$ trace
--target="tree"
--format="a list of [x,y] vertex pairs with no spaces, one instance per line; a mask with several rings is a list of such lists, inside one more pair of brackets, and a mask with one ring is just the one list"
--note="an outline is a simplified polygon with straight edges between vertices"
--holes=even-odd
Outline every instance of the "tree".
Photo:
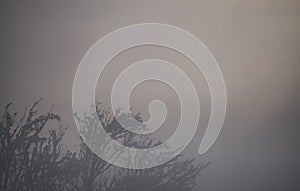
[[[60,117],[51,111],[44,114],[38,114],[36,107],[40,101],[36,101],[33,105],[27,112],[26,108],[22,116],[10,111],[11,103],[5,107],[0,124],[0,139],[1,143],[0,164],[0,190],[6,191],[19,190],[61,190],[108,191],[145,190],[149,191],[156,190],[181,190],[179,191],[191,190],[195,185],[195,181],[203,168],[208,165],[205,163],[197,163],[192,159],[185,159],[181,155],[162,165],[154,168],[139,170],[125,169],[113,166],[100,158],[92,152],[81,138],[80,149],[76,152],[72,152],[62,149],[64,135],[67,128],[60,127],[56,130],[50,129],[47,134],[43,136],[47,123],[54,120],[59,121]],[[152,147],[161,143],[135,134],[121,127],[117,120],[109,110],[103,108],[101,104],[97,104],[97,114],[94,116],[87,116],[81,121],[87,126],[92,126],[99,119],[105,129],[111,138],[127,146],[143,148]],[[90,128],[89,131],[94,131],[90,134],[95,135],[96,139],[90,139],[96,141],[108,141],[97,134],[97,129]],[[114,149],[108,147],[106,143],[104,146],[97,149],[109,150]],[[118,149],[113,152],[107,152],[115,157],[118,156]],[[138,113],[134,118],[140,121],[142,121]]]
[[45,127],[48,121],[55,120],[60,120],[60,117],[56,114],[50,111],[42,115],[37,115],[36,107],[39,101],[33,104],[29,111],[25,110],[24,114],[18,120],[18,114],[9,112],[10,104],[8,104],[5,108],[0,125],[1,152],[0,155],[0,178],[1,182],[0,186],[0,190],[59,190],[58,185],[61,178],[63,169],[68,166],[68,161],[74,157],[70,152],[62,153],[62,139],[65,131],[60,127],[60,131],[50,130],[48,136],[41,136],[41,132]]
[[[168,189],[182,191],[191,190],[196,184],[196,179],[200,174],[201,170],[206,167],[209,163],[198,163],[193,159],[186,159],[181,155],[180,155],[158,167],[148,169],[136,170],[119,168],[115,167],[98,157],[82,142],[80,152],[80,163],[85,165],[83,173],[78,177],[81,181],[84,188],[80,189],[92,191],[97,190],[123,191],[130,190],[166,190]],[[84,131],[80,132],[86,137],[85,142],[88,142],[88,145],[97,147],[98,144],[94,144],[87,141],[103,142],[102,147],[100,148],[93,148],[99,151],[117,156],[120,151],[114,148],[108,147],[109,144],[105,144],[113,139],[126,146],[144,149],[154,147],[162,143],[161,142],[133,133],[127,129],[138,128],[130,121],[130,118],[126,116],[133,114],[121,113],[117,113],[117,115],[123,115],[122,117],[128,118],[126,126],[127,130],[119,124],[116,118],[108,109],[104,109],[101,103],[95,105],[97,113],[98,114],[85,116],[84,119],[76,119],[82,122]],[[111,139],[108,139],[97,131],[98,126],[97,124],[99,120]],[[133,119],[142,122],[142,119],[139,114],[133,115]],[[155,156],[150,159],[155,161]],[[108,150],[112,150],[115,152],[108,152]],[[133,158],[137,156],[129,156]]]

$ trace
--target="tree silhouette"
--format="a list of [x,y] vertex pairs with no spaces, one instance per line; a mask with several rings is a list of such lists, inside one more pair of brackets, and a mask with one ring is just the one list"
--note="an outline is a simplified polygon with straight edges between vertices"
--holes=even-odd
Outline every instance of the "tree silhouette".
[[[22,190],[26,191],[45,190],[115,191],[144,190],[148,191],[173,190],[183,191],[190,190],[196,185],[195,181],[203,168],[207,166],[207,163],[197,163],[192,159],[186,159],[182,156],[178,156],[166,163],[154,168],[139,170],[126,169],[113,166],[100,158],[90,150],[90,148],[85,144],[85,140],[81,137],[80,149],[76,152],[71,152],[62,148],[63,144],[63,139],[66,129],[60,126],[58,130],[50,129],[46,135],[43,135],[46,130],[47,123],[54,120],[59,121],[60,117],[51,111],[44,114],[38,114],[36,107],[40,101],[36,101],[28,111],[26,108],[22,116],[10,111],[11,103],[5,107],[0,124],[0,139],[1,143],[0,148],[0,190],[7,191]],[[95,123],[99,120],[110,137],[124,145],[132,147],[143,148],[149,148],[161,143],[143,136],[139,136],[123,128],[109,110],[103,108],[101,104],[96,105],[97,113],[95,116],[87,116],[83,119],[77,119],[87,126],[91,127],[95,127]],[[118,157],[119,151],[109,147],[105,138],[97,133],[97,128],[89,128],[90,132],[85,134],[88,136],[95,135],[90,141],[103,141],[101,148],[95,148],[111,155],[107,157]],[[140,121],[142,121],[138,113],[134,118]],[[127,114],[121,114],[126,117]],[[88,145],[94,145],[89,142]]]
[[72,159],[72,154],[70,152],[62,153],[62,140],[64,133],[63,128],[58,131],[50,130],[48,136],[41,136],[41,132],[45,127],[48,121],[53,120],[60,120],[60,117],[56,114],[50,111],[42,115],[37,115],[36,107],[38,103],[37,101],[29,110],[25,109],[23,116],[19,119],[17,113],[12,113],[8,110],[11,104],[6,105],[0,124],[1,149],[0,160],[1,167],[0,170],[0,180],[1,178],[0,190],[58,190],[58,183],[61,179],[63,169],[68,166],[68,161]]

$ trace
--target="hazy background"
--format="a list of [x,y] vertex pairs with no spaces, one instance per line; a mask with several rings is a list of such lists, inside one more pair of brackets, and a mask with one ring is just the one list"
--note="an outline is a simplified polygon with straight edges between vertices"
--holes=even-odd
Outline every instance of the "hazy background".
[[[30,105],[40,97],[44,100],[39,108],[43,111],[55,104],[54,110],[63,117],[62,124],[66,124],[70,127],[66,137],[66,148],[75,149],[78,136],[72,116],[71,98],[73,80],[77,68],[83,56],[90,46],[106,34],[124,26],[146,22],[156,22],[174,25],[185,29],[200,38],[213,53],[223,73],[227,88],[228,100],[227,114],[223,128],[214,146],[203,156],[197,156],[197,149],[209,117],[210,100],[206,82],[201,74],[194,70],[192,63],[178,53],[161,47],[147,46],[127,50],[114,59],[99,80],[96,97],[108,106],[110,89],[116,76],[127,66],[138,60],[149,58],[158,58],[168,60],[181,68],[191,77],[199,93],[201,108],[201,120],[197,134],[192,143],[184,152],[188,156],[197,157],[198,160],[211,162],[199,178],[196,190],[212,191],[219,190],[300,190],[300,184],[300,124],[300,8],[300,1],[285,0],[209,1],[140,1],[120,1],[108,0],[106,1],[0,1],[0,78],[1,96],[0,103],[1,109],[7,102],[15,102],[14,109],[21,111],[25,105]],[[131,102],[135,112],[142,112],[142,116],[147,119],[147,105],[154,99],[161,99],[166,102],[168,109],[167,120],[160,133],[162,140],[171,135],[179,119],[178,101],[174,92],[163,84],[149,82],[138,86],[132,95]]]

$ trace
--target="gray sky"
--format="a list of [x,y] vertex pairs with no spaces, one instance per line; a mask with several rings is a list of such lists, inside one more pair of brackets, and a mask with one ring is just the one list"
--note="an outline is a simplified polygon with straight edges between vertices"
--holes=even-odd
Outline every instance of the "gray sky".
[[[71,98],[73,78],[81,59],[90,46],[106,34],[124,26],[138,23],[151,22],[165,23],[181,27],[195,35],[204,42],[214,55],[224,75],[228,97],[228,109],[223,129],[215,144],[208,153],[197,158],[212,163],[203,172],[198,182],[197,188],[205,191],[222,190],[300,190],[300,155],[299,151],[300,139],[299,119],[300,93],[299,87],[300,55],[300,2],[295,0],[212,1],[143,1],[139,0],[119,1],[110,0],[108,1],[49,1],[44,3],[40,1],[6,2],[2,1],[0,5],[0,20],[1,24],[0,37],[0,77],[1,97],[0,104],[2,108],[7,102],[14,102],[17,110],[31,104],[41,96],[44,100],[41,105],[42,111],[55,103],[55,111],[62,115],[63,123],[70,126],[67,136],[68,145],[72,147],[78,136],[72,117]],[[210,101],[207,86],[202,75],[194,71],[191,63],[179,54],[163,48],[147,46],[128,50],[114,59],[98,82],[97,97],[107,103],[113,79],[124,67],[140,59],[153,58],[161,58],[172,62],[183,69],[193,80],[201,99],[201,118],[200,129],[190,147],[184,152],[189,156],[196,156],[197,148],[209,116]],[[132,95],[132,105],[137,112],[142,112],[142,116],[148,118],[147,105],[153,99],[159,98],[165,101],[169,109],[164,136],[171,135],[170,130],[178,123],[178,101],[174,92],[160,84],[151,84],[142,84]]]

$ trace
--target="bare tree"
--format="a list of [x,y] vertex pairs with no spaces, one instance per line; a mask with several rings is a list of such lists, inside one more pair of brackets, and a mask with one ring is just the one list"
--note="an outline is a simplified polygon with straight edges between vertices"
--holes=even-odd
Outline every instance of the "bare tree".
[[58,189],[57,184],[60,179],[61,173],[67,164],[67,161],[72,159],[72,154],[69,152],[62,154],[62,139],[65,131],[62,128],[58,131],[50,130],[49,135],[46,137],[41,136],[41,132],[45,128],[48,121],[55,120],[60,120],[60,117],[56,114],[50,111],[42,115],[38,115],[36,110],[37,102],[28,110],[26,108],[24,113],[19,119],[17,113],[12,113],[8,110],[11,104],[6,105],[0,124],[0,135],[1,145],[0,162],[0,181],[1,179],[0,190],[4,191],[9,190],[49,190]]
[[[95,136],[87,139],[81,139],[80,148],[78,152],[71,152],[62,148],[63,144],[63,139],[66,128],[50,129],[46,135],[42,135],[46,128],[48,122],[54,120],[60,120],[59,116],[51,111],[44,114],[38,114],[36,108],[39,102],[38,100],[28,111],[27,108],[21,117],[16,113],[10,112],[11,103],[5,107],[0,124],[0,139],[1,143],[0,148],[0,190],[7,191],[22,190],[26,191],[45,190],[56,190],[113,191],[142,190],[148,191],[173,190],[183,191],[190,190],[196,185],[195,181],[203,168],[208,165],[205,163],[198,163],[191,159],[186,159],[182,156],[178,156],[163,165],[153,168],[140,170],[127,169],[116,167],[98,157],[86,144],[91,145],[94,144],[86,141],[102,141],[101,147],[93,148],[109,154],[109,157],[118,157],[119,151],[112,148],[107,144],[111,139],[107,139],[103,135],[99,135],[95,124],[100,121],[110,138],[121,143],[126,146],[140,148],[151,148],[161,143],[149,138],[137,135],[123,128],[109,110],[103,108],[99,103],[96,108],[97,113],[93,116],[87,116],[83,119],[78,119],[87,127],[89,132],[82,132],[84,136]],[[135,120],[142,122],[142,118],[138,115],[133,115]],[[121,114],[125,117],[130,114]],[[132,123],[128,121],[128,127]]]
[[[93,191],[98,190],[120,191],[133,190],[165,190],[169,189],[176,190],[191,190],[196,184],[196,179],[200,174],[201,170],[206,167],[209,163],[198,163],[193,159],[186,159],[181,155],[180,155],[158,167],[140,170],[134,170],[115,167],[98,157],[83,142],[81,143],[80,158],[81,164],[85,164],[84,170],[80,179],[85,190]],[[127,129],[136,128],[130,120],[127,120],[126,129],[119,124],[117,120],[108,109],[104,109],[101,104],[97,103],[96,108],[97,113],[93,116],[87,116],[83,119],[77,119],[82,122],[84,131],[82,131],[83,136],[87,137],[86,141],[94,141],[98,143],[102,141],[101,147],[100,152],[112,154],[118,156],[118,152],[122,152],[114,148],[108,147],[106,143],[113,140],[119,142],[123,145],[130,147],[141,148],[145,149],[154,147],[161,144],[161,141],[156,141],[145,136],[138,135],[128,130]],[[108,139],[97,131],[99,120],[110,138]],[[132,114],[120,113],[125,117],[128,115],[133,116],[133,119],[142,122],[142,120],[139,114],[133,115]],[[136,156],[128,156],[133,158],[134,162],[138,162],[144,160]],[[95,143],[95,144],[88,142],[89,146],[100,145]],[[155,160],[155,157],[149,156],[150,160]],[[108,152],[107,150],[112,150],[115,152]]]

